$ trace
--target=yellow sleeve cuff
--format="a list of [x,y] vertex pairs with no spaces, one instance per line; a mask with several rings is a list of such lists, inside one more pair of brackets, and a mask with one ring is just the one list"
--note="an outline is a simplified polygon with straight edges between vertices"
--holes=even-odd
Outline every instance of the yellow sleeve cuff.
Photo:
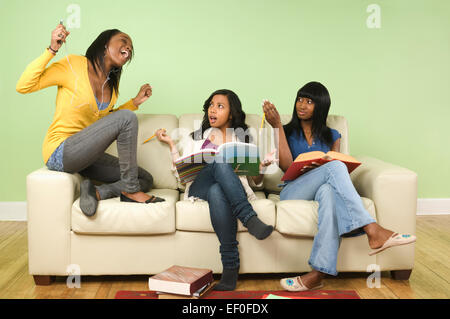
[[134,99],[131,99],[117,108],[117,110],[123,109],[127,109],[133,111],[139,110],[138,109],[138,107],[134,105],[133,100]]

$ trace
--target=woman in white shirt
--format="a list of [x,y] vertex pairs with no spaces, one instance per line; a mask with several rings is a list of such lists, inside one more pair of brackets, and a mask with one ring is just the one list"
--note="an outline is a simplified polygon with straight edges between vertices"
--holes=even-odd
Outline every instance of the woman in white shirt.
[[[231,165],[226,163],[213,162],[204,167],[192,182],[186,184],[185,199],[200,199],[208,201],[212,225],[218,237],[220,244],[220,250],[223,269],[221,280],[213,289],[218,290],[235,290],[240,264],[239,260],[238,243],[236,239],[238,218],[251,234],[260,240],[267,238],[273,232],[273,226],[267,225],[258,218],[249,201],[257,198],[248,184],[262,185],[262,175],[251,177],[235,175]],[[251,138],[249,134],[244,134],[248,127],[245,123],[245,113],[242,109],[241,103],[237,95],[229,90],[219,90],[212,93],[210,97],[206,100],[203,107],[204,115],[201,128],[184,138],[178,143],[178,147],[166,133],[164,129],[157,130],[156,135],[159,140],[169,145],[174,161],[180,157],[178,149],[182,149],[186,155],[206,148],[215,149],[223,143],[237,141],[249,143]],[[261,163],[260,172],[274,161],[270,153]]]

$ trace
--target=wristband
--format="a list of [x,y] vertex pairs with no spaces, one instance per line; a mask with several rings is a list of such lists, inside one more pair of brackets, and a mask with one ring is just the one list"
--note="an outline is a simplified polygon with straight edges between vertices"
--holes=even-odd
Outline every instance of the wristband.
[[51,46],[50,44],[48,48],[52,53],[56,54],[58,51],[57,49],[55,52],[55,50],[51,48]]

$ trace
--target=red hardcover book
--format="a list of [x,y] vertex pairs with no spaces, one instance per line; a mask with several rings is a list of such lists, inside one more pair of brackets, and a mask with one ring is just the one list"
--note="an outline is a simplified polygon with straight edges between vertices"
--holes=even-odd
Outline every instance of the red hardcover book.
[[303,174],[307,171],[305,167],[311,165],[313,162],[319,164],[317,165],[322,165],[334,160],[338,160],[344,163],[347,167],[349,174],[362,163],[349,155],[343,154],[338,152],[330,151],[326,153],[319,151],[312,151],[314,152],[303,153],[297,156],[295,160],[290,166],[283,176],[282,181],[286,181],[294,180]]
[[213,282],[213,275],[212,270],[208,269],[186,267],[174,265],[168,269],[149,278],[149,290],[167,293],[185,295],[193,295],[198,290],[207,284]]

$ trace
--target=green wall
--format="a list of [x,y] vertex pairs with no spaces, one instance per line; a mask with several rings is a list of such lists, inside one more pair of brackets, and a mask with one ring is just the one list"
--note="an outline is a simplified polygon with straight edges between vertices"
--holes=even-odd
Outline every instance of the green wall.
[[[41,54],[50,41],[50,34],[61,18],[66,19],[74,15],[66,10],[72,2],[80,7],[80,28],[71,29],[66,50],[71,54],[82,54],[101,31],[117,27],[132,37],[135,49],[135,58],[122,75],[120,103],[135,96],[140,86],[149,81],[155,94],[140,108],[139,113],[171,113],[176,114],[200,112],[203,102],[214,89],[229,88],[239,94],[247,113],[261,113],[261,100],[268,98],[284,113],[291,113],[296,90],[311,80],[321,81],[329,89],[332,99],[331,114],[343,115],[349,120],[351,153],[369,155],[411,169],[419,174],[419,198],[449,198],[450,184],[450,135],[447,123],[450,117],[448,94],[450,87],[450,1],[387,0],[259,1],[240,0],[224,1],[98,1],[0,0],[1,59],[0,92],[2,99],[0,201],[24,201],[26,197],[25,176],[42,165],[41,144],[53,115],[56,92],[55,87],[27,95],[21,95],[15,91],[16,82],[28,63]],[[369,28],[365,22],[373,13],[366,10],[373,2],[380,6],[381,28]],[[63,48],[54,61],[64,57],[66,53]]]

